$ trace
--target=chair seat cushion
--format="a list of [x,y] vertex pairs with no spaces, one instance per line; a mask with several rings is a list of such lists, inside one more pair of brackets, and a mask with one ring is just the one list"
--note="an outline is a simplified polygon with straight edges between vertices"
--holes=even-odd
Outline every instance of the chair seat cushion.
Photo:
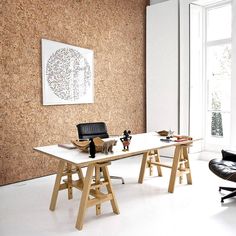
[[218,159],[214,159],[209,162],[209,169],[215,174],[221,178],[227,180],[231,181],[236,182],[236,161],[231,161]]

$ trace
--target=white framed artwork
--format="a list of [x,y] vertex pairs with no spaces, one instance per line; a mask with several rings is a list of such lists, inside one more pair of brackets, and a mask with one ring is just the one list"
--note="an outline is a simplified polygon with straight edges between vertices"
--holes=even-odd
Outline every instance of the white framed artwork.
[[42,75],[43,97],[43,105],[73,104],[92,103],[94,102],[94,81],[93,62],[94,54],[92,50],[87,49],[74,46],[66,44],[45,39],[42,39]]

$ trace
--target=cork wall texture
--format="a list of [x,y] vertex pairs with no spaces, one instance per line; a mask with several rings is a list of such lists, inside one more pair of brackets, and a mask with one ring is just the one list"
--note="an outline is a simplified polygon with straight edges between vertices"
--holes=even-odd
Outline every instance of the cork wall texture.
[[[124,129],[130,129],[134,133],[145,132],[145,10],[148,1],[144,0],[1,0],[1,7],[1,107],[1,145],[0,168],[0,185],[11,183],[46,175],[55,172],[57,165],[57,161],[42,154],[34,152],[32,147],[68,142],[77,136],[76,124],[82,122],[105,121],[111,134],[122,134]],[[94,51],[94,88],[95,102],[90,104],[42,106],[41,50],[41,42],[42,38],[90,49]]]

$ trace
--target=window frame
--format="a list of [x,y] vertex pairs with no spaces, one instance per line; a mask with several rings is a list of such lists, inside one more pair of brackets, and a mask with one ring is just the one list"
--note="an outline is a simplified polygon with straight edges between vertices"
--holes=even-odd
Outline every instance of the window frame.
[[[208,12],[215,9],[228,5],[232,5],[231,1],[223,1],[223,2],[212,4],[205,7],[204,6],[203,13],[203,66],[203,83],[204,87],[203,90],[204,98],[203,113],[205,118],[205,122],[203,122],[204,129],[205,133],[204,135],[206,139],[204,143],[204,149],[209,150],[211,149],[216,150],[215,148],[222,148],[216,143],[212,143],[208,141],[215,139],[220,138],[228,139],[222,136],[214,136],[210,134],[209,133],[210,130],[208,126],[209,113],[211,113],[215,111],[213,109],[209,109],[208,105],[209,103],[209,98],[208,94],[209,90],[209,84],[212,79],[209,79],[207,75],[207,71],[208,65],[207,56],[208,49],[213,46],[219,46],[229,44],[232,46],[232,31],[231,33],[231,37],[222,39],[210,40],[207,39],[207,32],[209,27]],[[231,110],[218,110],[217,112],[221,113],[223,118],[224,113],[225,114],[229,114],[230,116]],[[227,80],[232,80],[230,79],[232,78],[228,79]],[[226,79],[223,79],[221,80],[226,80]]]

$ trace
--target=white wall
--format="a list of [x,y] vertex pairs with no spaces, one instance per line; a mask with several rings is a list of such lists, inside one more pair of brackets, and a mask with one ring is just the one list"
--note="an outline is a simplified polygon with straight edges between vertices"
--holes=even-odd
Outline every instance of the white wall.
[[180,121],[180,133],[182,134],[189,135],[189,0],[180,0],[180,109],[179,107],[180,115],[179,113]]
[[[194,1],[192,0],[180,0],[180,55],[180,104],[179,111],[180,125],[179,129],[181,134],[184,134],[188,135],[189,133],[189,4]],[[166,1],[170,1],[168,0],[150,0],[150,5],[155,4]]]
[[147,131],[156,131],[164,129],[167,130],[171,129],[178,133],[178,10],[177,0],[168,0],[170,1],[157,4],[147,7],[147,48],[146,57],[147,62],[146,66],[147,76],[146,82],[147,94]]
[[[170,0],[168,1],[152,5],[147,7],[147,32],[146,43],[147,47],[146,54],[146,105],[146,113],[147,131],[173,130],[175,134],[178,133],[178,117],[179,119],[178,110],[178,0]],[[166,151],[161,150],[160,154],[164,156],[173,156],[173,149],[165,150]]]

